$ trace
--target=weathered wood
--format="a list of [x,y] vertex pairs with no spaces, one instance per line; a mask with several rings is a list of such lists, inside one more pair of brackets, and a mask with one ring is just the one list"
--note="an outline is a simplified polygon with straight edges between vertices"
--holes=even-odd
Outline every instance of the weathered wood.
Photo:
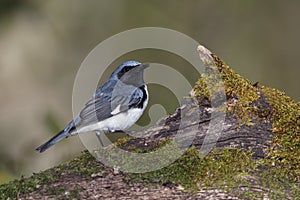
[[[274,134],[271,130],[272,124],[269,120],[259,121],[255,118],[251,119],[255,122],[252,126],[244,125],[239,126],[239,120],[232,114],[227,114],[223,128],[224,128],[222,133],[216,144],[217,150],[226,147],[240,148],[248,150],[248,149],[252,149],[254,153],[253,156],[256,158],[261,158],[267,156],[265,151],[270,145],[270,141]],[[133,149],[128,147],[136,146],[141,149],[148,150],[155,148],[158,143],[163,140],[174,137],[179,128],[181,116],[181,108],[178,108],[175,113],[162,120],[159,125],[139,133],[138,134],[143,136],[143,138],[139,138],[132,140],[123,147],[128,150]],[[199,107],[190,101],[189,103],[183,105],[184,109],[189,109],[189,112],[194,112],[195,108],[200,110],[200,116],[194,116],[189,118],[189,126],[181,127],[181,137],[187,137],[190,135],[197,134],[192,144],[193,145],[200,149],[203,143],[211,118],[211,111],[209,105],[200,105]],[[263,97],[256,103],[269,106]],[[198,112],[194,113],[198,115]]]
[[[190,96],[173,114],[161,120],[156,126],[136,134],[141,136],[125,144],[123,148],[129,150],[134,146],[144,150],[150,150],[156,147],[159,142],[166,139],[172,139],[177,134],[181,134],[181,137],[188,137],[196,135],[191,144],[200,149],[203,144],[204,139],[207,135],[209,125],[212,119],[211,116],[213,109],[209,100],[204,97],[199,101],[196,97]],[[224,130],[220,133],[218,128],[212,127],[211,134],[221,134],[215,145],[218,150],[226,147],[239,148],[247,150],[252,149],[254,158],[264,158],[267,154],[266,149],[271,146],[270,142],[275,134],[271,131],[272,125],[272,121],[264,115],[259,118],[256,116],[249,116],[252,122],[251,125],[241,124],[241,120],[233,113],[227,112],[225,120],[222,125]],[[262,92],[259,92],[259,97],[257,101],[249,106],[256,106],[258,111],[263,110],[262,112],[271,112],[272,108],[267,101]],[[208,69],[213,62],[221,62],[217,60],[211,60],[210,53],[206,48],[201,47],[199,52],[200,56],[204,63],[207,63],[207,67]],[[221,102],[225,107],[228,102],[233,102],[238,100],[231,96],[226,96],[227,102]],[[182,126],[182,118],[186,124]],[[187,145],[181,148],[186,149]],[[218,116],[217,111],[214,116]]]

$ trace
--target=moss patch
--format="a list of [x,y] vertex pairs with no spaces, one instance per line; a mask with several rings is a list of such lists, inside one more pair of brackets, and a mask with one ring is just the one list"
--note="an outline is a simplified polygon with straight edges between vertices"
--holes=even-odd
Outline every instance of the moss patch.
[[266,87],[261,87],[261,89],[265,95],[268,101],[273,107],[272,112],[272,116],[273,126],[272,130],[275,134],[272,147],[268,150],[269,152],[269,157],[263,161],[270,166],[272,166],[272,169],[277,172],[277,176],[289,178],[292,180],[300,182],[300,119],[299,104],[279,90]]
[[[39,190],[45,186],[46,188],[46,194],[53,195],[58,195],[66,191],[61,187],[54,187],[48,188],[48,186],[54,183],[61,181],[61,178],[67,175],[77,175],[85,179],[90,179],[92,174],[97,173],[103,169],[105,169],[103,165],[95,161],[95,158],[86,151],[81,154],[83,155],[76,158],[69,162],[67,162],[58,166],[36,174],[33,174],[31,177],[27,178],[22,177],[20,180],[15,180],[9,183],[0,185],[0,199],[17,199],[21,195],[23,197],[32,192]],[[74,188],[70,193],[70,195],[75,196],[76,193],[78,193],[78,188]]]
[[[216,67],[222,77],[225,89],[227,100],[227,112],[232,114],[240,121],[240,125],[251,125],[260,120],[269,120],[272,124],[272,131],[274,134],[274,139],[271,141],[272,145],[270,149],[264,149],[269,153],[267,157],[259,161],[258,168],[263,169],[260,174],[264,177],[261,181],[274,189],[275,193],[280,196],[280,192],[289,191],[289,188],[294,188],[289,192],[300,194],[299,188],[300,176],[300,110],[300,104],[295,101],[279,90],[257,84],[253,85],[246,79],[235,73],[232,69],[216,56],[212,55],[215,61]],[[211,83],[210,79],[216,78],[208,73],[199,79],[194,88],[194,93],[200,102],[206,99],[209,100],[210,96],[207,84]],[[267,103],[271,106],[262,106],[258,108],[256,104],[259,98],[266,98]]]
[[[131,179],[147,181],[159,180],[161,183],[170,182],[181,184],[185,188],[191,191],[197,191],[200,187],[213,186],[218,186],[232,182],[237,175],[245,175],[251,171],[256,166],[255,161],[252,157],[250,152],[243,152],[237,149],[224,149],[220,151],[214,150],[208,157],[201,158],[199,152],[195,147],[190,147],[185,153],[185,154],[169,166],[157,171],[140,174],[132,174],[128,175]],[[240,160],[244,160],[244,162],[240,162]]]
[[[258,100],[259,96],[259,91],[258,87],[254,87],[250,82],[250,81],[237,74],[226,64],[216,56],[212,54],[213,58],[215,59],[216,69],[214,69],[214,64],[211,69],[206,69],[206,71],[200,79],[196,83],[194,87],[194,93],[199,102],[211,99],[210,92],[214,91],[216,96],[218,92],[224,92],[222,91],[215,91],[218,85],[214,82],[219,78],[219,75],[221,79],[216,81],[220,81],[224,84],[226,96],[228,100],[227,105],[227,112],[235,115],[240,122],[240,124],[251,124],[251,116],[256,114],[257,108],[251,105]],[[213,73],[209,72],[212,70],[216,70],[220,72],[220,74]]]
[[183,156],[170,165],[162,169],[156,171],[138,174],[126,174],[124,179],[131,181],[141,181],[150,184],[157,183],[165,185],[170,184],[182,185],[187,191],[196,193],[200,190],[216,190],[216,193],[221,190],[229,194],[245,199],[259,199],[267,196],[272,199],[284,199],[288,197],[293,198],[299,197],[300,192],[299,185],[287,178],[279,177],[276,172],[267,168],[262,168],[260,161],[253,158],[251,150],[245,151],[240,149],[226,148],[219,150],[214,149],[209,155],[203,158],[199,157],[199,151],[194,147],[192,147],[187,150]]

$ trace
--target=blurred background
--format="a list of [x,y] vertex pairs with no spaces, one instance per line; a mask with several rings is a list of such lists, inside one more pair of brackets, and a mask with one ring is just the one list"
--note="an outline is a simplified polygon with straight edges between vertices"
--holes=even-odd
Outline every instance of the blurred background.
[[[253,82],[258,81],[262,84],[274,87],[284,91],[298,102],[300,98],[298,88],[300,81],[299,76],[298,55],[300,51],[300,1],[260,0],[245,1],[235,0],[220,1],[216,0],[197,0],[181,1],[167,0],[163,1],[157,0],[104,0],[100,1],[60,0],[43,1],[35,0],[2,0],[0,4],[0,109],[0,183],[31,174],[69,160],[79,154],[84,148],[80,141],[79,137],[74,137],[62,142],[43,154],[36,153],[34,149],[66,125],[72,117],[72,92],[75,76],[80,65],[89,52],[100,42],[113,35],[128,29],[147,26],[165,27],[179,31],[193,38],[214,52],[233,68],[237,72]],[[171,63],[185,63],[169,55],[162,56],[158,53],[146,52],[139,58],[132,59]]]

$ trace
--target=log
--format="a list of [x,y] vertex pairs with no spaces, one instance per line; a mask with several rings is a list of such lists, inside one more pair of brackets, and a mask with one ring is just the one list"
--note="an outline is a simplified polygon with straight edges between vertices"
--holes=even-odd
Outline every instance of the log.
[[[174,113],[160,120],[155,127],[136,133],[135,137],[128,137],[117,141],[114,145],[92,153],[100,160],[108,162],[112,167],[103,166],[89,153],[85,152],[76,159],[43,172],[0,186],[1,199],[13,198],[28,199],[53,198],[116,199],[140,199],[248,199],[294,199],[300,197],[300,133],[300,121],[299,104],[280,91],[251,82],[237,74],[218,57],[203,46],[198,46],[199,57],[206,66],[204,74],[199,79],[191,93]],[[137,161],[128,157],[126,153],[119,157],[111,154],[112,151],[138,153],[144,155],[153,153],[169,145],[161,156],[145,163],[146,168],[141,167],[143,159]],[[173,161],[163,168],[151,171],[155,165],[162,164],[169,159]],[[137,170],[144,172],[133,174],[128,172],[131,166],[138,166]]]

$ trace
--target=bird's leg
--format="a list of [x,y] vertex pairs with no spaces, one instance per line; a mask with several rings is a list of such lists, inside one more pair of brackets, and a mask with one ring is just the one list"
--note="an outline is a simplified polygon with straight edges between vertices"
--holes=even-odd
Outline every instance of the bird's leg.
[[141,137],[138,135],[136,135],[136,131],[125,131],[127,132],[121,131],[126,134],[127,137],[136,137],[134,136]]
[[95,131],[97,137],[100,143],[101,147],[104,147],[104,145],[101,139],[101,137],[100,133],[101,135],[100,131]]

